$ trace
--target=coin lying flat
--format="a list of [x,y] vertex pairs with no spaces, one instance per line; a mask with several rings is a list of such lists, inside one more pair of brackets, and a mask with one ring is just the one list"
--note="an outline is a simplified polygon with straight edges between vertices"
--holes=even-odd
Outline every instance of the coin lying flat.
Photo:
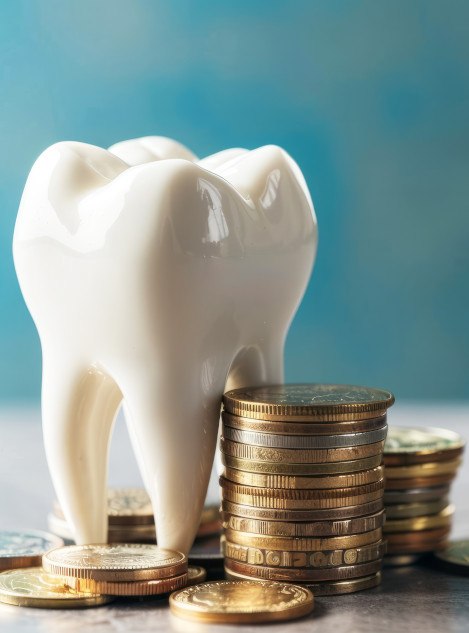
[[455,477],[457,473],[449,473],[436,476],[429,476],[406,478],[402,478],[392,479],[386,478],[386,490],[404,490],[422,488],[432,488],[451,483]]
[[118,581],[99,581],[81,578],[67,577],[66,584],[75,590],[81,592],[92,592],[113,596],[154,596],[170,592],[179,589],[188,585],[188,574],[187,573],[171,577],[152,580]]
[[419,488],[400,490],[389,490],[385,489],[384,494],[384,501],[386,505],[391,504],[416,503],[423,503],[436,501],[449,494],[449,485],[445,484],[446,485],[424,488]]
[[421,477],[432,477],[447,474],[455,474],[462,462],[461,458],[453,460],[448,460],[437,462],[428,462],[414,465],[394,467],[392,466],[386,466],[386,476],[388,479]]
[[389,465],[407,465],[431,461],[438,461],[446,459],[453,459],[462,454],[465,443],[462,437],[450,430],[430,427],[426,428],[416,427],[406,427],[390,426],[388,432],[384,450],[385,463]]
[[443,510],[437,514],[426,516],[420,516],[403,519],[387,520],[383,531],[387,534],[397,532],[418,531],[450,526],[453,514],[454,514],[454,506],[450,504]]
[[45,532],[33,530],[25,531],[0,531],[0,570],[4,570],[16,568],[32,567],[41,563],[42,555],[49,550],[63,545],[63,540],[51,534]]
[[99,606],[111,601],[110,597],[88,592],[78,592],[66,586],[61,579],[49,576],[39,567],[10,570],[0,574],[0,602],[26,607],[59,608],[78,608]]
[[[108,529],[108,543],[155,543],[155,528],[154,524],[150,524],[122,525],[123,526],[109,524]],[[51,532],[67,540],[74,541],[74,536],[66,520],[57,516],[53,513],[49,513],[47,517],[48,527]]]
[[319,384],[283,384],[270,386],[232,390],[224,394],[223,403],[226,410],[231,413],[243,417],[271,420],[280,418],[284,421],[326,421],[330,420],[334,422],[344,419],[360,419],[383,416],[386,411],[394,402],[394,396],[385,390],[349,385]]
[[414,517],[427,516],[440,513],[449,503],[447,495],[436,501],[421,503],[406,503],[390,505],[386,505],[386,520],[405,519]]
[[314,599],[312,593],[306,588],[294,585],[274,582],[244,581],[224,581],[208,582],[173,593],[169,602],[172,613],[186,619],[209,622],[228,623],[259,623],[293,619],[306,615],[312,611],[314,606]]
[[434,555],[440,564],[450,571],[465,575],[469,574],[469,540],[465,539],[464,540],[452,541],[443,549],[435,553]]
[[318,464],[312,463],[300,463],[290,464],[281,462],[261,461],[239,458],[222,453],[221,458],[223,464],[228,467],[252,473],[261,473],[279,475],[323,475],[347,473],[353,473],[377,467],[381,465],[382,459],[382,454],[380,453],[367,458],[359,459],[355,459],[330,463],[324,462]]
[[145,544],[98,544],[94,545],[68,546],[53,550],[44,555],[42,560],[43,568],[48,573],[64,577],[70,577],[114,582],[123,581],[152,580],[176,576],[187,572],[187,558],[180,552],[162,549],[155,545]]

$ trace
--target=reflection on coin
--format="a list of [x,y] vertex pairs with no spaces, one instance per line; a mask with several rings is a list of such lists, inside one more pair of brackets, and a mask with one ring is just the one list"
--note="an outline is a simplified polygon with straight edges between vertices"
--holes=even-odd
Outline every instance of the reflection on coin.
[[430,462],[412,465],[395,467],[393,466],[386,466],[386,476],[388,479],[438,476],[446,474],[455,474],[461,464],[462,460],[460,459],[453,460],[448,460],[437,462]]
[[451,459],[461,454],[465,443],[462,437],[450,430],[430,427],[426,428],[416,427],[406,427],[390,426],[384,450],[386,464],[402,465],[416,463],[423,461],[438,461],[442,459]]
[[289,584],[243,580],[244,581],[224,581],[208,582],[173,593],[170,597],[170,607],[173,614],[188,619],[208,622],[229,623],[254,623],[287,620],[303,616],[313,611],[314,601],[313,596],[309,590],[299,586]]
[[230,467],[225,468],[224,475],[227,480],[244,485],[259,487],[298,490],[313,489],[317,490],[322,489],[326,490],[342,488],[347,488],[366,485],[383,479],[384,473],[384,466],[379,466],[372,469],[353,473],[324,476],[294,476],[290,475],[254,473],[235,469]]
[[228,467],[253,473],[259,473],[289,475],[323,475],[347,473],[352,473],[377,467],[381,465],[382,459],[382,453],[367,458],[328,463],[324,462],[318,464],[310,463],[302,463],[288,464],[280,462],[259,461],[246,459],[242,459],[221,453],[221,459],[223,464]]
[[245,518],[251,518],[265,520],[294,521],[306,522],[339,519],[337,520],[364,516],[368,514],[373,514],[383,509],[383,500],[381,498],[367,503],[336,508],[300,510],[288,509],[262,508],[228,501],[224,499],[222,502],[222,508],[224,512]]
[[45,572],[60,576],[107,581],[123,581],[150,580],[170,577],[182,574],[187,572],[187,559],[182,553],[174,551],[162,549],[155,545],[145,544],[99,544],[93,545],[68,546],[53,550],[44,555],[42,561]]
[[187,583],[189,586],[199,584],[205,581],[207,574],[206,570],[200,566],[188,566],[188,578]]
[[469,539],[463,539],[465,540],[452,541],[443,549],[435,553],[435,556],[440,564],[451,571],[466,575],[469,574]]
[[79,593],[65,586],[61,579],[49,576],[39,567],[17,569],[0,573],[0,602],[27,607],[58,608],[77,608],[98,606],[110,602],[112,598],[91,593]]
[[42,555],[50,549],[63,546],[63,540],[51,534],[45,532],[33,530],[23,531],[0,531],[0,570],[29,567],[37,565],[41,563]]
[[118,596],[153,596],[163,594],[187,586],[188,582],[188,574],[184,573],[173,577],[150,580],[120,581],[99,581],[90,579],[67,577],[66,584],[75,590],[81,592],[85,592],[100,593],[105,595]]
[[454,506],[449,504],[446,508],[437,514],[426,516],[420,516],[403,519],[387,520],[384,529],[386,534],[397,532],[418,531],[450,526],[454,510]]
[[403,519],[437,514],[440,512],[449,504],[447,495],[438,500],[424,503],[406,503],[390,505],[386,505],[386,520]]
[[267,580],[298,582],[309,581],[313,582],[326,581],[335,581],[366,576],[373,574],[381,570],[382,564],[381,559],[375,561],[362,564],[320,569],[302,568],[287,568],[260,566],[244,563],[227,558],[225,560],[225,569],[253,577],[261,578]]
[[[108,543],[155,543],[155,528],[154,524],[144,525],[125,525],[121,526],[109,524],[108,531]],[[66,540],[73,541],[74,539],[73,535],[66,520],[58,517],[54,513],[49,513],[47,517],[48,527],[50,531]]]
[[377,417],[384,414],[394,401],[394,396],[389,392],[378,389],[350,385],[306,384],[284,384],[280,385],[239,389],[230,391],[224,394],[223,401],[225,409],[230,413],[244,417],[275,420],[279,417],[286,421],[304,421],[308,418],[312,421],[337,421],[343,419],[361,419],[365,417]]

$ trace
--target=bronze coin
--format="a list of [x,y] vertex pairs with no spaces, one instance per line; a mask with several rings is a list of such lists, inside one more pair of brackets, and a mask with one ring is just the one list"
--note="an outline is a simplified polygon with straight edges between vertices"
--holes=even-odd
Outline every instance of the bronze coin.
[[402,490],[422,488],[429,488],[443,485],[452,482],[455,477],[455,474],[448,474],[431,477],[419,477],[396,479],[387,479],[385,470],[386,483],[385,486],[387,490]]
[[374,501],[357,505],[336,508],[301,510],[285,510],[270,508],[260,508],[256,506],[249,506],[229,501],[224,499],[222,502],[222,508],[224,512],[245,518],[251,518],[264,520],[281,521],[292,521],[305,522],[329,520],[338,520],[364,516],[378,512],[383,509],[383,499],[378,499]]
[[450,531],[450,528],[446,527],[439,528],[415,532],[397,533],[386,534],[386,539],[389,547],[419,545],[430,542],[439,541],[446,538]]

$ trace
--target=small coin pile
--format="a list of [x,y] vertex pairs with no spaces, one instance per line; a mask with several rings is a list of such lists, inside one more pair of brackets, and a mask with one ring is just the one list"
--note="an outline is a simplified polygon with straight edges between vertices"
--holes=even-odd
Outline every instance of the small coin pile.
[[456,433],[445,429],[435,428],[411,428],[390,426],[384,452],[385,476],[386,481],[384,497],[386,512],[386,520],[384,531],[387,542],[387,560],[389,564],[402,565],[414,563],[422,554],[444,548],[450,533],[454,506],[449,503],[450,486],[461,464],[465,441]]
[[380,572],[385,546],[382,539],[384,484],[382,458],[387,429],[386,412],[394,401],[392,394],[382,390],[344,385],[298,384],[239,389],[224,394],[223,428],[221,446],[224,474],[220,479],[224,528],[225,572],[230,579],[259,579],[299,583],[310,588],[316,596],[349,593],[376,586],[380,581]]
[[[110,488],[108,492],[108,543],[155,543],[155,527],[153,511],[150,499],[146,491],[140,488],[122,488],[114,489]],[[219,507],[213,505],[204,507],[198,532],[196,538],[202,538],[219,533],[221,528]],[[55,501],[52,510],[48,516],[48,526],[51,532],[69,541],[73,541],[73,536],[59,503]]]

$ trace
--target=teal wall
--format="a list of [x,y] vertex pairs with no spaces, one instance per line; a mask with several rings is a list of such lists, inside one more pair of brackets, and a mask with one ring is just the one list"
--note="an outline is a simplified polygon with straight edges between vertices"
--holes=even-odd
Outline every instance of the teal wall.
[[57,140],[74,139],[105,146],[122,139],[158,133],[179,139],[201,156],[229,146],[254,147],[271,142],[282,145],[298,160],[312,191],[320,228],[320,243],[314,276],[287,340],[287,380],[355,382],[386,386],[403,398],[469,398],[469,2],[448,0],[290,1],[77,0],[0,0],[0,401],[38,399],[40,391],[40,351],[37,336],[18,289],[11,257],[11,239],[17,207],[27,172],[40,151]]

